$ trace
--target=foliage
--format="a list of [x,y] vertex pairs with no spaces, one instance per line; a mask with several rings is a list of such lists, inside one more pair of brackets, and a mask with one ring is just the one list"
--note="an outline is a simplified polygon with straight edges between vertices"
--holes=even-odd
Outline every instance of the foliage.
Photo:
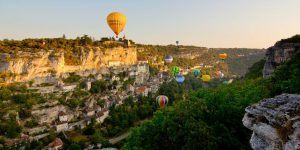
[[21,126],[19,126],[15,119],[11,118],[10,119],[4,122],[0,123],[0,134],[3,135],[4,135],[9,138],[15,138],[19,136],[22,130]]
[[68,133],[67,134],[69,138],[72,143],[80,144],[88,141],[88,137],[77,132],[71,131]]
[[254,79],[260,77],[262,77],[262,73],[265,62],[265,60],[263,59],[253,64],[248,70],[249,70],[247,74],[246,72],[245,78],[248,79]]
[[114,136],[130,127],[134,126],[135,123],[148,117],[152,116],[153,113],[155,108],[155,102],[149,97],[142,97],[135,103],[133,97],[130,97],[125,100],[123,105],[115,106],[111,107],[110,109],[109,116],[104,122],[102,125],[107,128],[106,129],[106,135],[110,137]]
[[140,127],[133,130],[133,132],[126,144],[125,149],[135,148],[140,149],[221,149],[249,149],[248,139],[250,135],[249,131],[243,127],[241,120],[243,116],[245,107],[260,100],[268,95],[269,91],[264,86],[262,79],[258,79],[254,80],[240,81],[228,86],[220,86],[214,89],[200,89],[189,94],[189,101],[178,101],[177,98],[175,105],[166,109],[156,113],[152,121],[146,123]]
[[103,136],[100,130],[96,130],[92,136],[91,137],[91,141],[95,144],[101,143],[103,147],[107,147],[111,145],[110,144],[109,141],[105,138]]
[[159,71],[157,68],[150,65],[149,67],[149,71],[151,76],[157,75]]
[[100,93],[106,91],[108,88],[108,83],[106,81],[102,80],[98,80],[94,82],[92,82],[90,92],[95,94],[96,93]]
[[76,144],[71,144],[68,148],[68,150],[81,150],[82,149],[80,145]]
[[300,53],[298,52],[297,54],[288,61],[282,65],[277,69],[274,72],[270,79],[270,82],[273,94],[271,95],[277,95],[283,93],[295,93],[300,94]]
[[[300,54],[298,53],[292,58],[276,70],[270,79],[265,79],[261,78],[261,72],[264,61],[260,61],[253,65],[249,70],[250,71],[244,79],[236,81],[229,85],[221,85],[215,88],[209,89],[199,89],[195,91],[191,91],[187,97],[187,101],[181,101],[175,98],[176,102],[174,106],[169,106],[164,110],[156,112],[152,120],[145,123],[140,127],[133,129],[132,133],[125,145],[125,149],[250,149],[249,143],[250,133],[242,124],[242,120],[244,113],[244,108],[265,98],[271,97],[283,93],[300,93],[299,83],[300,85]],[[177,88],[175,84],[169,83],[170,85],[161,86],[161,94],[167,95],[171,97],[178,97],[174,94]],[[193,136],[194,132],[197,136]]]
[[168,97],[170,101],[169,104],[172,104],[174,100],[178,100],[183,98],[183,95],[184,91],[183,86],[178,85],[178,83],[174,80],[172,80],[172,81],[166,84],[162,84],[159,89],[158,94],[160,95],[164,95]]
[[43,103],[47,100],[40,94],[34,93],[28,93],[26,94],[16,94],[12,96],[12,100],[16,103],[18,104],[22,104],[27,108],[31,108],[33,105],[41,103]]
[[299,43],[300,41],[300,35],[298,35],[300,34],[296,35],[290,38],[286,39],[283,39],[279,42],[284,43]]
[[38,126],[38,122],[34,120],[30,120],[26,122],[24,126],[30,128],[32,128]]
[[68,77],[65,79],[63,79],[64,83],[72,83],[79,82],[81,78],[81,76],[77,75],[74,73],[70,73],[69,77]]

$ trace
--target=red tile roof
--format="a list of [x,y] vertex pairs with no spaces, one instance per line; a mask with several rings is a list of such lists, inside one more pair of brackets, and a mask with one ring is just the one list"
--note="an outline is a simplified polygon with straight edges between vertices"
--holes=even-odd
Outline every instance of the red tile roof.
[[61,139],[60,138],[56,138],[53,142],[49,143],[47,147],[50,148],[58,148],[59,149],[63,147],[63,143]]
[[146,89],[146,87],[144,86],[142,86],[136,89],[137,94],[138,93],[144,93]]
[[61,111],[60,111],[58,115],[61,116],[65,116],[67,114],[65,112]]

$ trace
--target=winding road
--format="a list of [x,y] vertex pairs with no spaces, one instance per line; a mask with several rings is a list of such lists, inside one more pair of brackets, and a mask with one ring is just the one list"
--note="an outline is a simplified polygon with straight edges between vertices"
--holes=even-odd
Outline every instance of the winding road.
[[130,132],[127,132],[117,137],[110,139],[109,140],[110,143],[114,145],[115,144],[123,140],[129,136],[130,134]]

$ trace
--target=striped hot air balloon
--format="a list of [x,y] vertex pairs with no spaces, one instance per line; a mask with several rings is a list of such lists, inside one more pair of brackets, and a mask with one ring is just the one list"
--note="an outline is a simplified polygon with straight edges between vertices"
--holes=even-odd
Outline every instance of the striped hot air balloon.
[[173,57],[171,56],[166,56],[165,58],[165,62],[168,63],[172,63],[173,59]]
[[168,103],[169,100],[167,96],[161,95],[159,96],[157,96],[156,101],[157,105],[161,108],[165,107]]

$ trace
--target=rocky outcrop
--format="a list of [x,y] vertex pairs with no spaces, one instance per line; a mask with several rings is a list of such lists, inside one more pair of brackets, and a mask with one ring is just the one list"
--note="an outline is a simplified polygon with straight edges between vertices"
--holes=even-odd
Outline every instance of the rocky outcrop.
[[254,150],[300,150],[300,95],[287,94],[283,94],[274,98],[266,99],[257,104],[250,106],[246,108],[246,113],[243,119],[243,124],[253,132],[250,142],[251,145]]
[[33,80],[35,84],[44,83],[52,83],[57,81],[57,78],[62,77],[71,72],[75,72],[82,76],[87,76],[91,74],[95,74],[100,71],[104,68],[116,65],[132,65],[137,63],[137,51],[135,47],[124,48],[122,47],[109,48],[105,49],[97,47],[87,48],[81,51],[80,56],[75,56],[80,59],[80,65],[67,65],[65,58],[63,50],[59,52],[42,50],[38,53],[20,52],[15,56],[12,54],[0,54],[0,73],[6,73],[5,77],[2,76],[2,82],[8,83],[15,82],[23,82]]
[[297,43],[278,42],[272,47],[268,48],[266,54],[265,58],[266,60],[263,71],[263,77],[269,77],[278,66],[286,61],[297,52],[299,52],[300,50],[300,42],[298,43]]

